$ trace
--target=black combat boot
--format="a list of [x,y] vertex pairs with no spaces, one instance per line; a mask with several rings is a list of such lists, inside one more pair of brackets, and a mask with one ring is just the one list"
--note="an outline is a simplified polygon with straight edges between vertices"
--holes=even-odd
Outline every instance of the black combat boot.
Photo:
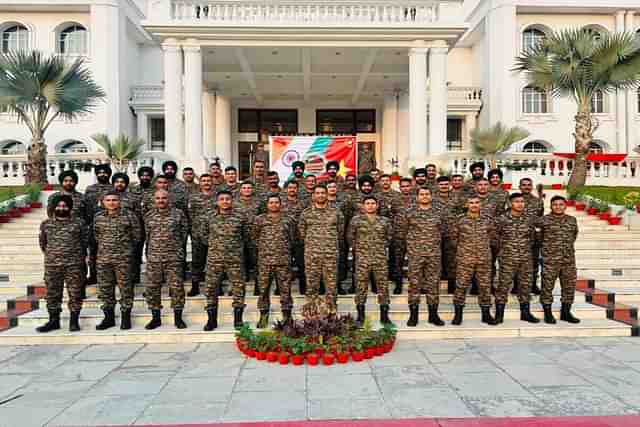
[[380,305],[380,323],[384,325],[393,325],[392,321],[389,318],[389,305],[387,304],[382,304],[384,305]]
[[70,313],[69,330],[71,332],[75,332],[80,331],[79,320],[80,312],[78,311],[73,311]]
[[174,309],[174,326],[178,329],[185,329],[187,326],[182,317],[183,311],[182,309]]
[[451,323],[453,325],[461,325],[463,321],[463,313],[464,305],[455,304],[454,307],[455,313],[454,318]]
[[150,330],[158,328],[161,324],[161,312],[158,308],[157,310],[153,309],[155,310],[151,310],[152,315],[152,319],[145,327],[145,329]]
[[450,294],[454,294],[456,289],[456,283],[455,279],[448,279],[447,284],[447,293]]
[[283,309],[282,312],[282,322],[286,324],[290,324],[292,321],[292,313],[291,309]]
[[537,317],[533,316],[530,310],[530,304],[528,303],[521,303],[520,306],[521,315],[520,316],[520,320],[523,321],[531,323],[538,323],[541,321]]
[[124,309],[122,310],[121,311],[121,322],[120,329],[123,330],[128,330],[132,328],[131,319],[131,309]]
[[104,319],[97,325],[96,326],[96,330],[105,330],[109,328],[113,327],[116,325],[115,318],[115,311],[113,307],[109,308],[105,308],[103,311],[104,315]]
[[417,304],[411,304],[409,305],[410,315],[406,325],[409,327],[413,327],[417,326],[419,319],[419,305]]
[[87,288],[88,283],[86,280],[81,287],[80,290],[80,299],[84,300],[85,299],[87,298],[86,288]]
[[260,310],[260,318],[257,324],[257,328],[259,329],[263,329],[267,327],[269,323],[269,311],[268,309],[266,310]]
[[434,324],[436,326],[444,326],[445,322],[441,320],[441,319],[438,314],[438,304],[434,304],[432,305],[428,305],[428,313],[429,311],[428,323]]
[[556,320],[552,312],[551,305],[549,304],[545,304],[544,306],[543,304],[544,316],[544,322],[548,324],[556,324]]
[[365,321],[365,305],[363,304],[358,304],[356,305],[357,313],[357,317],[356,321],[359,326],[362,327]]
[[504,321],[505,304],[496,304],[495,313],[495,320],[496,324],[502,324]]
[[495,318],[491,315],[489,306],[484,306],[482,307],[481,308],[481,322],[490,325],[496,325],[496,322]]
[[51,331],[60,329],[60,311],[49,311],[49,320],[43,325],[36,328],[36,331],[40,333],[46,333]]
[[235,308],[234,309],[234,328],[236,329],[240,329],[243,325],[243,312],[244,308],[242,307],[237,307]]
[[187,296],[192,297],[194,297],[200,294],[200,284],[198,280],[194,279],[192,279],[192,285],[190,290],[187,295]]
[[208,318],[208,319],[206,324],[203,329],[205,331],[211,331],[217,328],[218,326],[217,321],[217,317],[218,311],[217,307],[210,307],[206,310]]
[[568,303],[562,303],[561,310],[561,315],[560,320],[575,324],[580,323],[580,319],[574,317],[572,313],[571,312],[571,308],[572,304]]

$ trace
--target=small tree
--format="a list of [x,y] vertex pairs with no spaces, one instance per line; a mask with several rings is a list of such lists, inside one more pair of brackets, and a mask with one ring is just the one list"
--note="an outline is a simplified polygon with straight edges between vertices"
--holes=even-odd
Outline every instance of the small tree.
[[25,124],[31,133],[31,144],[28,151],[25,179],[27,183],[47,183],[45,133],[54,120],[59,117],[71,121],[82,115],[91,113],[100,101],[104,100],[106,94],[94,81],[90,71],[84,67],[84,58],[79,58],[69,65],[62,56],[52,56],[48,57],[37,51],[29,52],[17,51],[0,55],[0,106],[17,115],[18,121]]
[[489,161],[492,168],[496,168],[497,164],[496,160],[499,155],[507,151],[512,145],[521,140],[526,138],[530,135],[528,131],[520,127],[515,127],[509,128],[498,121],[495,125],[487,129],[481,129],[477,128],[471,131],[471,144],[472,152],[475,156],[485,158]]
[[108,135],[102,134],[97,134],[92,137],[105,152],[106,156],[110,159],[110,162],[118,172],[125,170],[130,162],[134,160],[142,153],[143,149],[146,144],[144,140],[137,138],[131,138],[125,135],[119,135],[113,142]]

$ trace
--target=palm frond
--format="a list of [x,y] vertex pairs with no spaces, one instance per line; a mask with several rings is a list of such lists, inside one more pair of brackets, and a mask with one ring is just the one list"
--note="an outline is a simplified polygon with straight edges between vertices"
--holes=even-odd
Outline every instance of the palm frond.
[[494,157],[508,150],[515,143],[529,136],[529,132],[521,127],[508,127],[499,122],[490,128],[486,129],[474,129],[471,133],[471,146],[474,155],[482,157]]

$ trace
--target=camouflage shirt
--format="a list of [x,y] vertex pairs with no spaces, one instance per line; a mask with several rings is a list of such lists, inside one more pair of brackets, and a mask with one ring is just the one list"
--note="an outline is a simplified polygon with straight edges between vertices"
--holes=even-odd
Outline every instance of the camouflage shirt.
[[542,217],[544,214],[544,202],[540,198],[536,197],[531,194],[525,194],[523,195],[525,202],[525,212],[524,210],[525,215],[533,217],[534,219],[537,217]]
[[336,257],[339,246],[339,242],[344,234],[344,219],[340,211],[331,207],[319,208],[314,206],[304,210],[300,218],[298,226],[301,239],[304,241],[305,249],[305,253],[322,254]]
[[513,216],[511,211],[506,213],[495,220],[496,229],[497,245],[500,251],[500,256],[505,257],[521,259],[531,256],[531,249],[534,243],[535,237],[535,231],[533,219],[522,214],[518,216]]
[[458,219],[455,227],[450,234],[454,243],[457,248],[457,257],[469,261],[487,261],[491,259],[491,247],[496,245],[496,237],[494,219],[481,215],[475,217],[468,213]]
[[134,183],[129,188],[129,192],[137,197],[139,201],[139,207],[141,216],[146,212],[152,207],[153,207],[153,203],[149,206],[145,205],[150,202],[149,201],[153,202],[153,198],[148,194],[152,194],[155,190],[153,186],[150,186],[146,188],[141,186],[140,183]]
[[538,240],[542,246],[542,256],[545,263],[553,264],[560,263],[575,263],[575,244],[578,234],[578,225],[575,217],[565,214],[560,216],[551,214],[547,214],[542,217],[535,220],[536,225],[540,230],[538,236]]
[[270,214],[263,214],[259,215],[255,218],[251,232],[251,239],[256,242],[259,263],[263,265],[288,265],[290,259],[291,247],[294,237],[294,225],[292,219],[284,213],[274,215]]
[[370,218],[365,214],[361,214],[355,216],[349,224],[346,237],[349,245],[354,248],[354,254],[359,258],[364,258],[368,260],[378,260],[383,264],[387,262],[386,255],[390,244],[392,233],[392,228],[391,219],[377,215]]
[[107,192],[113,191],[113,187],[111,184],[107,184],[95,183],[87,187],[85,191],[85,197],[87,205],[87,214],[90,220],[93,221],[93,218],[98,211],[102,208],[102,199]]
[[129,211],[138,217],[139,221],[142,217],[141,195],[136,194],[129,191],[119,192],[121,203],[121,207]]
[[193,239],[197,239],[202,243],[206,245],[206,240],[203,236],[207,234],[205,229],[207,226],[207,217],[213,214],[215,207],[214,193],[195,192],[190,194],[188,199],[187,216]]
[[249,226],[244,214],[234,209],[230,213],[224,214],[216,210],[214,213],[207,218],[207,236],[209,254],[216,254],[216,258],[209,255],[207,262],[210,264],[243,264],[244,245],[249,232]]
[[136,244],[142,240],[142,229],[138,217],[130,211],[121,209],[113,214],[109,214],[106,210],[97,213],[94,219],[90,236],[90,243],[97,256],[97,264],[105,264],[128,263],[130,258],[133,254]]
[[[185,213],[187,209],[186,199],[182,198],[186,193],[179,193],[169,192],[169,197],[170,207],[175,208]],[[155,209],[155,205],[154,196],[156,190],[154,189],[153,191],[144,193],[143,197],[140,204],[141,210],[143,216],[151,210]]]
[[161,262],[180,261],[184,260],[185,255],[183,250],[184,242],[186,241],[188,228],[187,220],[184,214],[181,210],[169,207],[168,209],[160,210],[155,208],[147,212],[144,217],[144,224],[146,236],[147,248],[147,260],[150,262]]
[[83,222],[76,218],[66,219],[50,218],[45,220],[41,223],[39,237],[39,244],[41,249],[44,253],[44,262],[45,266],[54,266],[75,265],[84,264],[88,245],[88,232],[87,228]]
[[502,213],[504,213],[508,205],[509,196],[509,192],[505,190],[500,187],[494,187],[490,186],[489,188],[490,196],[493,200],[496,205],[497,209]]
[[49,218],[53,218],[55,213],[55,206],[52,205],[53,198],[58,195],[66,195],[71,197],[73,201],[73,207],[71,211],[71,218],[78,219],[85,223],[86,225],[89,221],[85,196],[81,193],[74,190],[73,192],[69,193],[63,190],[62,191],[56,192],[50,195],[47,202],[47,215]]
[[428,209],[421,209],[417,206],[408,209],[401,215],[397,218],[396,225],[397,234],[399,238],[407,242],[407,253],[412,256],[432,256],[441,254],[441,243],[443,238],[447,232],[447,220],[446,211],[433,206]]
[[379,207],[379,211],[380,215],[391,218],[393,213],[394,207],[399,203],[398,201],[400,198],[400,192],[392,189],[386,192],[381,190],[375,193],[375,196],[378,201]]

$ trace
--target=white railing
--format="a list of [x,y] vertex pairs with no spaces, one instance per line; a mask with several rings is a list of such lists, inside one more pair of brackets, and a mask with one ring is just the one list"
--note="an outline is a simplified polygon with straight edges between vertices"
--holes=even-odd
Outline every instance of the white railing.
[[356,25],[392,26],[397,25],[414,25],[418,26],[433,23],[439,19],[439,1],[430,0],[422,1],[418,0],[410,1],[347,0],[343,1],[319,0],[279,0],[257,1],[227,0],[208,1],[202,0],[172,0],[170,7],[170,19],[181,21],[195,21],[212,25],[263,25],[267,26],[296,25],[349,26]]
[[160,104],[164,102],[164,87],[161,85],[139,85],[131,87],[131,98],[130,103],[135,105],[142,104]]

